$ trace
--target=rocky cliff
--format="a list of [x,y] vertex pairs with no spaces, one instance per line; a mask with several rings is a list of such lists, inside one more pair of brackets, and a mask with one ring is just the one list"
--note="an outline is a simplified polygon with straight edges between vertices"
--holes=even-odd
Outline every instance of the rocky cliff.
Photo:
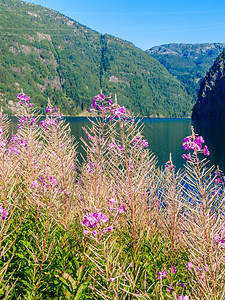
[[195,105],[193,109],[192,118],[194,120],[225,120],[225,49],[218,57],[204,79],[200,87],[197,103]]

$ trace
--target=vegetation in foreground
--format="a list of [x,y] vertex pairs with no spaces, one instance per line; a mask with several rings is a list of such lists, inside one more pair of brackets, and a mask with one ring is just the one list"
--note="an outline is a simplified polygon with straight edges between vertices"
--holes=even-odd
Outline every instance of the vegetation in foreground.
[[225,256],[224,183],[224,175],[218,170],[214,172],[213,167],[207,169],[207,158],[210,153],[202,137],[195,134],[193,128],[191,136],[185,138],[183,145],[185,152],[183,156],[186,162],[184,170],[177,171],[170,157],[163,170],[156,167],[156,158],[148,149],[148,143],[142,135],[142,127],[126,109],[113,102],[111,98],[100,95],[94,98],[90,111],[95,118],[91,120],[90,127],[84,128],[88,140],[81,140],[87,155],[82,164],[77,162],[76,144],[58,109],[49,103],[46,109],[47,117],[41,121],[28,96],[20,94],[17,108],[19,123],[17,133],[9,139],[9,122],[6,115],[1,112],[0,119],[0,149],[1,217],[0,240],[1,257],[0,286],[0,299],[177,299],[181,300],[200,299],[224,299],[225,290],[224,263]]

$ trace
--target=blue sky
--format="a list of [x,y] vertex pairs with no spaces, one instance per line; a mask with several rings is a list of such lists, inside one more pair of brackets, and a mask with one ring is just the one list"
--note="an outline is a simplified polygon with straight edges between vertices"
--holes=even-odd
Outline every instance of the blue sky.
[[225,43],[225,0],[219,0],[211,1],[207,0],[175,0],[171,1],[165,0],[107,0],[29,0],[28,2],[41,5],[58,11],[78,22],[91,28],[101,33],[107,33],[131,42],[136,46],[144,50],[148,49],[154,46],[171,43],[201,43],[214,42]]

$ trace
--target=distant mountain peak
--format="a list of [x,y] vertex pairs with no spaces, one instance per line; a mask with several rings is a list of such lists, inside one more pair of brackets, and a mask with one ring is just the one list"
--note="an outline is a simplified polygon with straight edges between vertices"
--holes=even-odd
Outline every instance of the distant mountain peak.
[[154,47],[146,51],[148,54],[157,59],[160,63],[164,65],[171,74],[176,77],[181,81],[186,89],[187,93],[192,97],[193,106],[196,102],[200,85],[202,81],[217,57],[222,52],[225,47],[225,44],[219,43],[200,43],[196,44],[172,43]]

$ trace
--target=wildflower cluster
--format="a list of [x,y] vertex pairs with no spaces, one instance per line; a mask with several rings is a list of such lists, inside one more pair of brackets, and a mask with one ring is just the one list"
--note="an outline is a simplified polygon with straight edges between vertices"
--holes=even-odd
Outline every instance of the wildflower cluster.
[[127,212],[126,211],[124,204],[123,206],[119,206],[119,205],[115,199],[116,198],[111,198],[110,201],[110,205],[109,210],[112,211],[118,212],[120,214],[125,213],[123,212]]
[[115,149],[113,150],[117,151],[116,150],[124,151],[124,147],[120,144],[118,142],[118,144],[114,142],[110,142],[112,143],[108,143],[107,146],[107,150]]
[[34,106],[34,103],[30,103],[30,97],[29,97],[24,94],[18,94],[17,97],[18,100],[21,100],[17,103],[21,106],[25,105],[28,106]]
[[[100,228],[103,224],[108,222],[109,221],[108,217],[104,214],[100,212],[96,212],[94,213],[90,213],[84,216],[83,220],[82,225],[89,227],[91,229],[97,227],[99,231],[100,229]],[[86,235],[90,233],[91,233],[92,236],[96,236],[97,235],[97,231],[95,230],[89,231],[91,230],[83,230],[83,234]],[[102,232],[103,234],[107,232],[108,231],[112,232],[113,230],[113,226],[109,226],[105,228],[102,228]]]
[[19,129],[23,128],[20,126],[25,123],[28,123],[30,126],[35,125],[37,127],[38,127],[38,125],[34,123],[36,123],[36,121],[34,117],[28,117],[22,116],[24,117],[21,117],[19,121],[20,125],[18,125],[18,129]]
[[87,168],[86,166],[88,172],[91,173],[92,173],[97,170],[97,166],[99,171],[101,174],[103,171],[101,164],[98,164],[96,167],[96,164],[92,162],[91,162],[87,164]]
[[[215,241],[219,248],[221,250],[225,249],[225,224],[223,224],[222,229],[218,232],[216,234],[214,240],[215,238]],[[225,259],[225,256],[224,257]]]
[[0,150],[1,148],[0,152],[3,153],[6,151],[7,141],[7,139],[2,139],[0,142]]
[[[201,151],[205,156],[209,156],[210,154],[210,153],[207,146],[205,145],[202,149],[202,146],[205,142],[202,136],[199,136],[195,137],[195,135],[193,136],[189,136],[185,138],[184,139],[183,146],[184,150],[191,151],[189,150],[193,150],[194,154],[196,154]],[[183,159],[187,159],[187,161],[191,161],[191,153],[187,153],[189,154],[183,154],[182,157]]]
[[172,160],[170,160],[166,162],[165,167],[171,169],[169,170],[173,170],[175,167],[172,162]]
[[48,130],[48,128],[53,126],[57,126],[57,124],[56,120],[51,118],[51,119],[47,117],[46,119],[41,121],[40,124],[40,125],[43,129]]
[[133,143],[133,147],[137,147],[142,146],[144,148],[149,146],[147,140],[145,139],[141,139],[141,137],[137,136],[133,139],[132,145]]
[[[209,156],[209,151],[202,136],[191,135],[184,139],[183,146],[189,153],[183,156],[187,159],[197,163],[189,163],[182,172],[178,172],[173,164],[171,155],[164,168],[159,169],[156,164],[156,157],[147,149],[148,143],[143,136],[143,129],[138,122],[134,122],[128,110],[102,94],[95,97],[92,103],[91,113],[99,118],[90,118],[90,126],[85,129],[88,141],[82,139],[86,153],[83,162],[77,163],[76,145],[57,108],[48,103],[46,110],[46,119],[40,122],[40,126],[36,128],[39,118],[30,106],[30,97],[19,94],[18,116],[19,128],[9,141],[3,114],[0,117],[0,178],[1,192],[0,218],[8,222],[2,222],[0,238],[3,271],[0,280],[2,294],[8,299],[22,298],[45,299],[77,298],[88,299],[153,299],[199,300],[207,294],[208,299],[224,299],[225,284],[224,253],[225,248],[224,199],[224,174],[218,170],[214,177],[213,168],[206,169],[207,160],[198,158],[199,153]],[[49,274],[55,274],[54,280],[49,280]]]
[[23,149],[27,149],[27,139],[25,138],[23,138],[16,134],[17,135],[12,136],[10,140],[9,144],[7,148],[7,152],[9,153],[13,153],[17,154]]
[[45,120],[43,120],[40,122],[40,126],[45,130],[47,130],[51,127],[53,126],[56,127],[58,123],[57,124],[57,119],[61,119],[63,115],[64,114],[60,113],[56,105],[54,108],[50,103],[49,103],[46,109],[47,116]]
[[99,114],[99,112],[103,113],[103,116],[110,119],[110,120],[114,120],[116,118],[120,118],[124,120],[125,121],[129,119],[132,122],[134,122],[134,120],[124,106],[122,107],[116,103],[113,103],[111,97],[106,97],[106,96],[102,94],[98,94],[100,95],[95,96],[92,102],[90,112]]
[[225,177],[222,171],[218,169],[215,171],[215,183],[220,184],[224,184],[225,182]]
[[166,270],[158,272],[159,280],[165,279],[167,276],[167,271]]
[[53,116],[54,117],[56,117],[61,118],[63,114],[59,112],[58,108],[57,107],[56,105],[53,109],[53,106],[49,103],[47,107],[46,108],[46,113]]
[[7,210],[5,208],[4,209],[0,203],[0,215],[2,220],[5,220],[8,214]]

